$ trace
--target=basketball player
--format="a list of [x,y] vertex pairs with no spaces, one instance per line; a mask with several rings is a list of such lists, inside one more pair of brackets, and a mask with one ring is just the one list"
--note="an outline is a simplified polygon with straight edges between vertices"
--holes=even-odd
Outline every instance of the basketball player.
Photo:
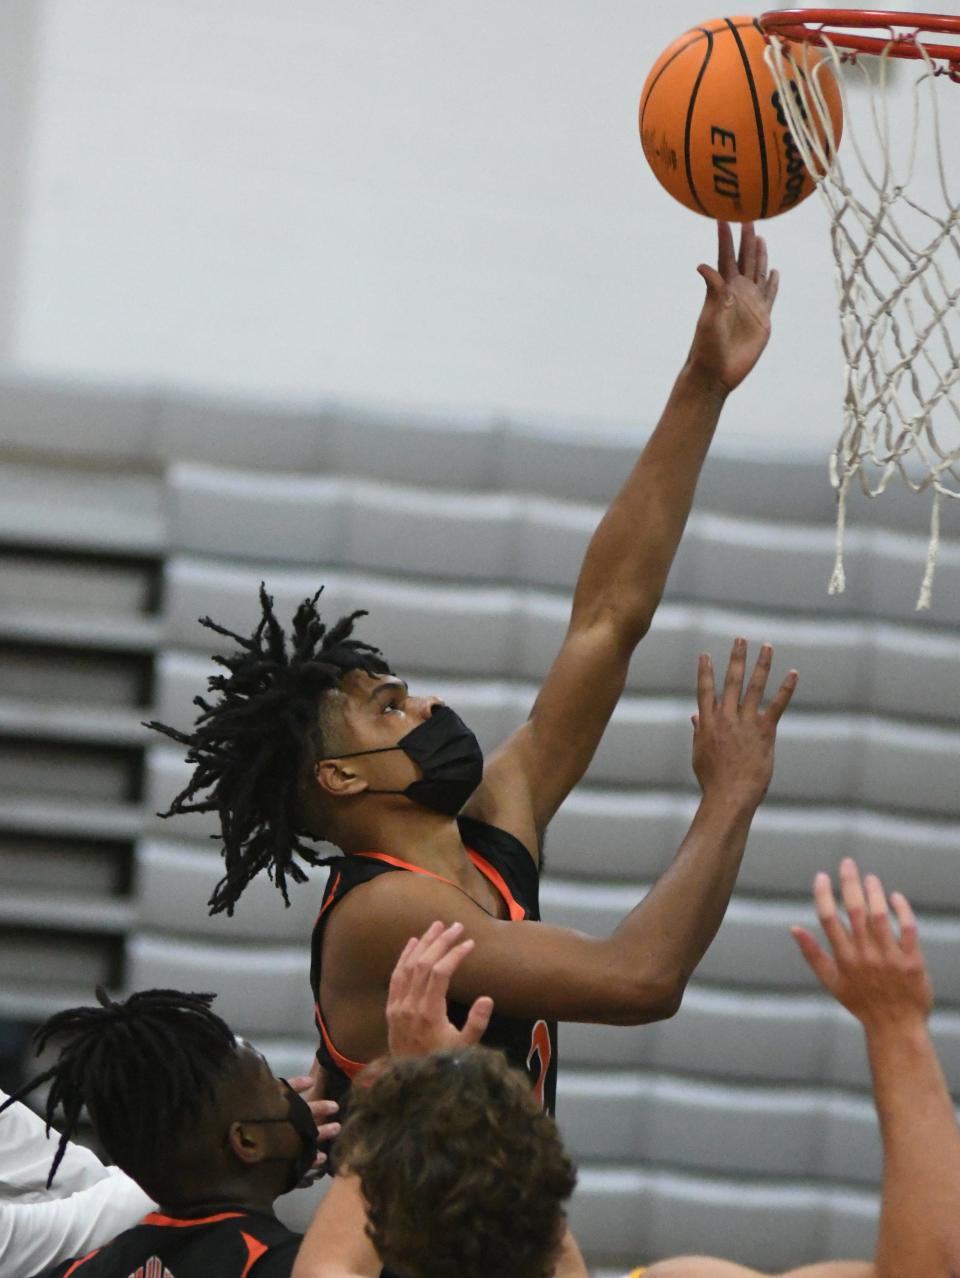
[[529,926],[539,919],[538,873],[544,833],[556,810],[587,768],[625,685],[630,656],[651,625],[692,501],[699,473],[726,397],[748,375],[767,343],[778,280],[752,227],[744,227],[737,257],[730,227],[720,224],[718,269],[699,267],[708,289],[690,351],[657,428],[589,544],[576,587],[569,630],[526,723],[484,763],[476,738],[451,709],[432,697],[412,696],[375,647],[350,637],[357,612],[326,630],[311,599],[297,611],[289,646],[263,588],[261,621],[251,637],[236,636],[205,617],[202,624],[237,641],[240,650],[217,659],[227,672],[210,680],[217,701],[204,702],[193,733],[151,724],[186,746],[195,772],[168,812],[217,811],[227,872],[211,898],[212,911],[231,911],[248,882],[264,868],[286,895],[286,878],[304,879],[297,857],[312,865],[328,860],[303,834],[335,844],[347,855],[333,863],[314,932],[311,975],[323,1065],[331,1094],[340,1100],[360,1068],[387,1048],[384,1007],[390,974],[408,936],[421,934],[434,918],[460,922],[477,945],[452,978],[452,1014],[459,1022],[478,995],[492,995],[496,1008],[485,1041],[528,1070],[539,1098],[552,1111],[556,1076],[556,1022],[562,1019],[631,1025],[674,1015],[688,979],[717,931],[733,888],[751,821],[770,780],[776,727],[796,684],[791,671],[765,711],[760,708],[773,654],[765,644],[744,694],[746,641],[737,639],[719,699],[709,658],[701,657],[693,761],[704,797],[676,859],[648,896],[602,941],[560,927]]
[[[261,1056],[234,1034],[209,1008],[213,996],[157,990],[134,994],[123,1003],[114,1003],[98,990],[99,1007],[73,1009],[56,1014],[38,1032],[38,1051],[52,1038],[65,1040],[55,1064],[20,1091],[18,1098],[48,1080],[47,1124],[60,1106],[66,1121],[46,1183],[51,1187],[83,1108],[87,1108],[101,1144],[123,1173],[159,1208],[96,1249],[46,1271],[45,1278],[173,1278],[288,1278],[301,1237],[282,1226],[273,1213],[274,1198],[296,1187],[318,1161],[318,1141],[334,1138],[340,1125],[326,1121],[337,1107],[331,1102],[306,1103],[285,1081],[274,1077]],[[24,1261],[35,1251],[23,1239],[16,1256],[5,1250],[0,1273],[21,1278],[37,1272]]]
[[[338,1148],[341,1168],[305,1237],[292,1278],[374,1278],[382,1262],[412,1278],[457,1274],[459,1278],[585,1278],[587,1270],[564,1222],[564,1206],[576,1179],[553,1122],[540,1112],[497,1054],[465,1047],[446,1016],[444,994],[457,965],[469,960],[470,942],[458,944],[460,931],[437,923],[418,941],[409,942],[394,973],[387,1008],[392,1062],[377,1062],[359,1082]],[[829,993],[859,1020],[865,1033],[884,1148],[883,1198],[875,1261],[827,1261],[795,1270],[786,1278],[955,1278],[960,1269],[960,1133],[950,1097],[927,1027],[933,996],[910,905],[900,893],[890,897],[900,934],[891,927],[885,890],[874,875],[862,882],[853,860],[841,863],[840,880],[848,926],[840,920],[828,874],[816,875],[813,898],[830,953],[804,928],[790,929],[804,957]],[[757,1272],[722,1260],[685,1256],[634,1272],[649,1278],[762,1278]],[[475,1026],[491,1013],[488,999],[470,1011]]]

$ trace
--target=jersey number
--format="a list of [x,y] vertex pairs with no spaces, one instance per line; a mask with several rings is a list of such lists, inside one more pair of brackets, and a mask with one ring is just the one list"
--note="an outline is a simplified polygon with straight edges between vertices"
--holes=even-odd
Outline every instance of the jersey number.
[[531,1042],[526,1061],[527,1067],[534,1081],[534,1092],[540,1105],[544,1107],[544,1089],[552,1054],[551,1040],[546,1022],[541,1019],[534,1024],[531,1035]]

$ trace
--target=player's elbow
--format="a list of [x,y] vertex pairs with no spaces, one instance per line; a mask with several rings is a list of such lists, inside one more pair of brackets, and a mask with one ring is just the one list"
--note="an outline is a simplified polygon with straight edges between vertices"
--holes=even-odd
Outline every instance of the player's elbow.
[[624,1009],[626,1017],[618,1023],[630,1025],[645,1024],[672,1018],[680,1010],[686,983],[678,978],[666,975],[656,975],[638,981],[632,991],[628,1006]]

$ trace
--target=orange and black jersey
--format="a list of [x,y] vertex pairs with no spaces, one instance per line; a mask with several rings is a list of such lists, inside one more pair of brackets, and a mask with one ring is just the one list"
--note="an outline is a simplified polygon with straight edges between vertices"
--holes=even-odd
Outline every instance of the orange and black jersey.
[[[372,852],[348,855],[333,864],[313,933],[311,979],[320,1044],[316,1055],[328,1078],[327,1095],[342,1104],[353,1079],[366,1064],[346,1058],[336,1047],[326,1026],[320,1002],[321,954],[326,921],[338,902],[353,888],[380,875],[393,872],[412,872],[438,879],[436,874],[384,853]],[[506,903],[511,921],[539,920],[539,873],[527,850],[514,836],[499,828],[468,817],[457,818],[462,840],[475,866],[491,882]],[[546,1111],[552,1114],[555,1108],[557,1059],[557,1024],[537,1017],[517,1018],[500,1015],[495,1009],[482,1043],[503,1051],[509,1063],[527,1072]],[[462,1026],[468,1013],[467,1006],[448,999],[448,1014],[455,1025]]]
[[289,1278],[302,1238],[272,1216],[239,1207],[223,1206],[194,1211],[151,1212],[138,1224],[99,1249],[46,1270],[40,1278]]

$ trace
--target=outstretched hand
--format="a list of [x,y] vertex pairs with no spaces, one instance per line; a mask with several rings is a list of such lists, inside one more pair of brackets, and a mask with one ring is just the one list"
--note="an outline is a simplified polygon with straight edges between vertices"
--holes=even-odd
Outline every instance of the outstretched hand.
[[390,981],[386,1010],[388,1033],[388,1049],[391,1056],[417,1057],[436,1051],[467,1047],[478,1043],[487,1029],[493,1010],[493,998],[481,995],[472,1005],[463,1028],[458,1030],[448,1019],[446,998],[452,974],[474,946],[471,939],[458,941],[464,927],[458,922],[445,928],[441,922],[434,922],[421,937],[409,939],[395,966]]
[[779,287],[779,273],[769,269],[766,243],[756,234],[752,223],[742,227],[739,254],[735,252],[732,230],[728,223],[719,222],[718,227],[718,258],[717,269],[702,263],[697,269],[707,285],[707,294],[698,322],[688,361],[689,366],[725,394],[742,382],[757,362],[769,339],[771,328],[771,313]]
[[814,898],[818,919],[832,951],[829,955],[810,932],[799,926],[790,930],[803,956],[825,988],[867,1028],[913,1020],[925,1021],[933,1006],[932,986],[918,939],[916,919],[907,899],[900,893],[891,894],[889,901],[897,918],[899,937],[891,926],[887,899],[881,880],[871,873],[861,882],[857,864],[848,857],[840,865],[841,894],[850,924],[848,929],[839,916],[830,877],[822,871],[814,879]]
[[698,673],[698,711],[694,716],[693,767],[704,794],[721,794],[733,801],[756,806],[763,798],[772,776],[777,726],[796,688],[798,675],[794,669],[788,672],[776,693],[764,709],[762,703],[772,664],[773,650],[769,644],[762,645],[753,672],[744,691],[747,644],[745,638],[737,638],[734,642],[722,690],[717,694],[711,657],[705,653],[700,655]]

